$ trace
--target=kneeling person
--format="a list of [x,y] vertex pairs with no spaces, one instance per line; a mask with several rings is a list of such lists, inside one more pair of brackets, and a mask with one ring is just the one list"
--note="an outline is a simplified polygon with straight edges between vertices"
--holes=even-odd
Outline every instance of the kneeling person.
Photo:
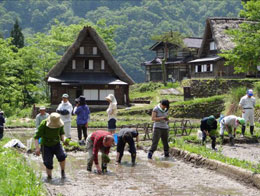
[[132,166],[136,165],[135,164],[136,156],[136,149],[134,141],[133,137],[134,138],[136,138],[137,143],[138,141],[138,132],[135,130],[128,128],[124,128],[120,130],[118,134],[117,154],[117,156],[116,162],[121,164],[121,160],[123,156],[125,144],[128,143],[129,145],[130,150],[129,151],[131,154]]
[[[53,159],[53,158],[55,154],[57,158],[60,163],[61,171],[61,177],[65,179],[65,163],[66,155],[60,143],[61,140],[64,144],[64,124],[62,120],[60,119],[60,115],[57,113],[51,113],[51,114],[47,119],[42,121],[35,135],[35,137],[36,155],[39,156],[41,150],[42,154],[43,162],[46,168],[47,176],[48,174],[48,179],[52,179]],[[38,140],[40,137],[42,138],[41,143],[41,149],[39,148],[39,144]]]
[[212,149],[215,150],[216,150],[215,145],[216,147],[216,136],[217,122],[214,116],[212,114],[211,116],[203,118],[201,121],[200,130],[201,128],[202,134],[202,143],[203,145],[206,140],[206,137],[209,136],[211,138],[212,142]]
[[[90,171],[92,170],[93,161],[95,162],[96,168],[98,173],[101,174],[101,172],[106,172],[107,170],[107,163],[109,162],[109,158],[108,156],[110,148],[113,144],[114,143],[114,139],[111,133],[107,131],[99,130],[92,133],[92,134],[88,136],[87,141],[88,160],[87,165],[87,170]],[[98,153],[100,149],[102,153],[102,171],[101,169],[98,162]]]

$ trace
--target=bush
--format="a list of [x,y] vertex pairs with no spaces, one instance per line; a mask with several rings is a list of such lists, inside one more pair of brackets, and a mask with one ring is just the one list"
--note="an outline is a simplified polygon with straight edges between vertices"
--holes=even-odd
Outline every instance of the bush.
[[260,97],[260,82],[255,82],[254,85],[254,90],[258,97]]
[[144,92],[149,91],[153,91],[159,88],[162,88],[163,86],[163,84],[159,82],[147,82],[149,83],[144,83],[133,85],[131,88],[132,91]]
[[241,97],[243,97],[246,93],[247,88],[245,87],[240,87],[236,88],[233,88],[230,90],[228,95],[227,98],[226,115],[232,115],[230,114],[236,115],[240,115],[238,114],[239,110],[239,104]]

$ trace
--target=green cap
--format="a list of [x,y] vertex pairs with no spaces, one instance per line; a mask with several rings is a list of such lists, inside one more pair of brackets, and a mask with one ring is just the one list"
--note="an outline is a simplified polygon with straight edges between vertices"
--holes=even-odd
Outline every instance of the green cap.
[[207,123],[208,125],[212,125],[214,123],[215,119],[216,118],[212,115],[208,117]]
[[237,119],[241,125],[244,125],[245,123],[245,119],[240,117],[237,118],[239,119]]

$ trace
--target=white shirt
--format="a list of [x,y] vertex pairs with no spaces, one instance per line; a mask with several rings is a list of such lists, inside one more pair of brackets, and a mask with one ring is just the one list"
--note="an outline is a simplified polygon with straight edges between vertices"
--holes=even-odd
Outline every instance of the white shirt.
[[239,105],[243,108],[249,108],[254,109],[255,105],[255,97],[253,97],[253,96],[249,98],[246,94],[245,96],[242,97],[239,103]]
[[235,115],[230,115],[225,117],[222,119],[222,122],[224,122],[224,124],[233,128],[237,128],[239,124],[238,125],[237,118]]
[[64,123],[67,122],[71,122],[71,114],[73,110],[73,108],[70,102],[68,101],[65,103],[62,101],[59,105],[57,109],[58,110],[68,110],[69,112],[69,114],[65,115],[61,115],[61,119]]
[[117,111],[117,105],[112,103],[110,103],[108,109],[106,111],[108,115],[108,120],[112,119],[112,118],[116,119]]

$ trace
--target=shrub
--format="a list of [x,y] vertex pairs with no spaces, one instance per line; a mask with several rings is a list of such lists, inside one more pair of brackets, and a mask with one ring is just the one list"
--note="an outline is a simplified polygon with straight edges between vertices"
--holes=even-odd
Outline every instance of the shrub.
[[254,90],[259,98],[260,96],[260,82],[255,82],[254,85]]
[[240,87],[236,88],[232,88],[229,92],[229,93],[227,97],[226,114],[227,115],[229,115],[234,114],[234,115],[238,114],[239,110],[239,102],[242,96],[243,97],[245,95],[247,88],[245,87]]

